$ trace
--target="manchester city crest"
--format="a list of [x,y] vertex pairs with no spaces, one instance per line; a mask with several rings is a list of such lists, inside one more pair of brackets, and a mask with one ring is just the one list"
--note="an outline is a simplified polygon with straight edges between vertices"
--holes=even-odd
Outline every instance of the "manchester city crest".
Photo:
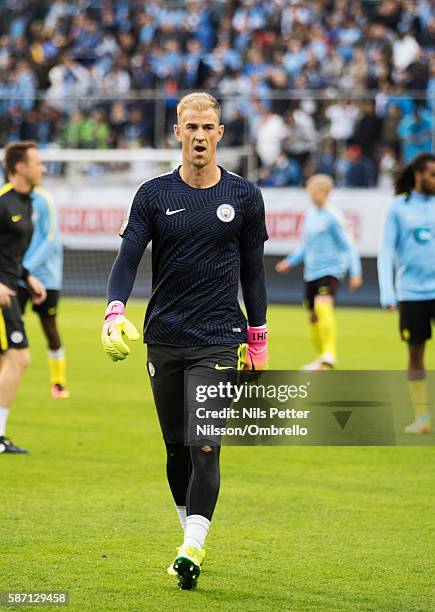
[[147,365],[148,365],[148,371],[150,376],[153,377],[155,376],[155,367],[154,365],[150,360]]
[[229,222],[233,220],[235,215],[235,211],[233,207],[229,204],[223,204],[218,207],[216,212],[217,216],[221,221],[225,222]]

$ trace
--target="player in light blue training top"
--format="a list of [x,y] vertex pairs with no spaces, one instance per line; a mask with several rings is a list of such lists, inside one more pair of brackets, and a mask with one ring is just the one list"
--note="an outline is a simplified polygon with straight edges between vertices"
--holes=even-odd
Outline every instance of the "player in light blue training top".
[[409,360],[408,365],[408,373],[410,393],[416,420],[405,428],[406,433],[429,433],[431,428],[424,360],[425,341],[431,338],[431,321],[435,321],[435,156],[427,152],[416,157],[398,176],[395,187],[396,197],[393,201],[386,217],[381,245],[378,257],[378,270],[381,305],[393,311],[399,303],[401,337],[408,343]]
[[353,290],[359,288],[362,283],[360,258],[352,241],[345,228],[345,222],[341,213],[326,202],[333,186],[333,181],[328,175],[318,174],[311,177],[307,183],[307,190],[314,205],[307,213],[304,223],[301,241],[297,248],[284,259],[277,263],[276,270],[282,273],[302,263],[304,264],[305,302],[310,312],[309,317],[310,333],[317,355],[316,360],[303,368],[309,370],[332,369],[336,363],[336,325],[334,313],[334,296],[341,278],[350,269],[349,289]]
[[[52,196],[40,187],[34,189],[32,198],[34,230],[31,242],[24,258],[24,266],[43,283],[47,290],[47,299],[41,304],[31,306],[38,315],[48,344],[48,357],[51,379],[51,395],[57,399],[64,399],[70,395],[66,380],[66,365],[65,356],[57,326],[56,318],[62,282],[63,268],[63,250],[60,238],[58,216]],[[18,295],[23,313],[30,296],[24,285],[19,287]]]

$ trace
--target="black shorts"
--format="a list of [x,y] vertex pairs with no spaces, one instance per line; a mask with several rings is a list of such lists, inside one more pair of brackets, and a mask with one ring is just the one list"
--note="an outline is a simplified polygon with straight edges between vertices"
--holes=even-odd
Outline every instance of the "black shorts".
[[[32,304],[33,311],[44,317],[56,316],[60,294],[60,290],[53,290],[49,289],[47,292],[47,296],[44,302],[38,305]],[[29,291],[25,288],[20,286],[18,290],[18,298],[22,313],[24,313],[27,303],[31,298]]]
[[19,301],[17,296],[13,296],[11,299],[11,306],[8,308],[4,306],[0,307],[0,353],[12,348],[17,349],[23,349],[28,347],[28,341],[25,330]]
[[[147,352],[147,367],[164,442],[173,443],[186,443],[186,432],[188,413],[193,410],[194,400],[185,384],[185,370],[194,376],[208,376],[221,380],[226,370],[234,375],[239,365],[238,345],[216,345],[196,347],[181,347],[157,345],[148,345]],[[211,409],[218,409],[222,407],[222,399],[216,398]],[[185,404],[188,408],[185,415]],[[210,439],[205,438],[203,444]]]
[[335,296],[339,284],[339,280],[333,276],[328,275],[312,281],[305,282],[305,297],[304,302],[305,306],[311,310],[314,310],[314,303],[316,295],[328,295]]
[[410,344],[416,345],[421,344],[432,337],[431,321],[435,321],[435,299],[431,300],[417,301],[403,301],[399,303],[399,310],[400,316],[399,323],[401,338]]

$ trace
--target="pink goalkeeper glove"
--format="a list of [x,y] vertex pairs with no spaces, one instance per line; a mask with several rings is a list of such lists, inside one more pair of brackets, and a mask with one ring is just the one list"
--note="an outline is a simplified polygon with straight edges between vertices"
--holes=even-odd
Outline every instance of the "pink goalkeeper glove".
[[267,325],[262,326],[256,327],[248,326],[248,345],[244,344],[245,349],[242,354],[243,370],[264,370],[268,369],[267,331]]

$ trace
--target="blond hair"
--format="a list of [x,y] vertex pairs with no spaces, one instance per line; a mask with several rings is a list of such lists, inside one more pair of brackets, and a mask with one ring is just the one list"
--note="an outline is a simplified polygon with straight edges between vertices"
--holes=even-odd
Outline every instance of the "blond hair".
[[319,174],[312,175],[307,181],[306,184],[307,187],[316,183],[320,183],[325,185],[329,190],[332,190],[334,186],[334,181],[330,175],[324,174],[319,173]]
[[202,110],[211,109],[215,111],[218,117],[219,124],[221,120],[221,109],[217,100],[211,95],[205,92],[194,92],[183,97],[177,104],[177,121],[180,122],[180,118],[182,113],[186,108],[190,107],[196,110]]

